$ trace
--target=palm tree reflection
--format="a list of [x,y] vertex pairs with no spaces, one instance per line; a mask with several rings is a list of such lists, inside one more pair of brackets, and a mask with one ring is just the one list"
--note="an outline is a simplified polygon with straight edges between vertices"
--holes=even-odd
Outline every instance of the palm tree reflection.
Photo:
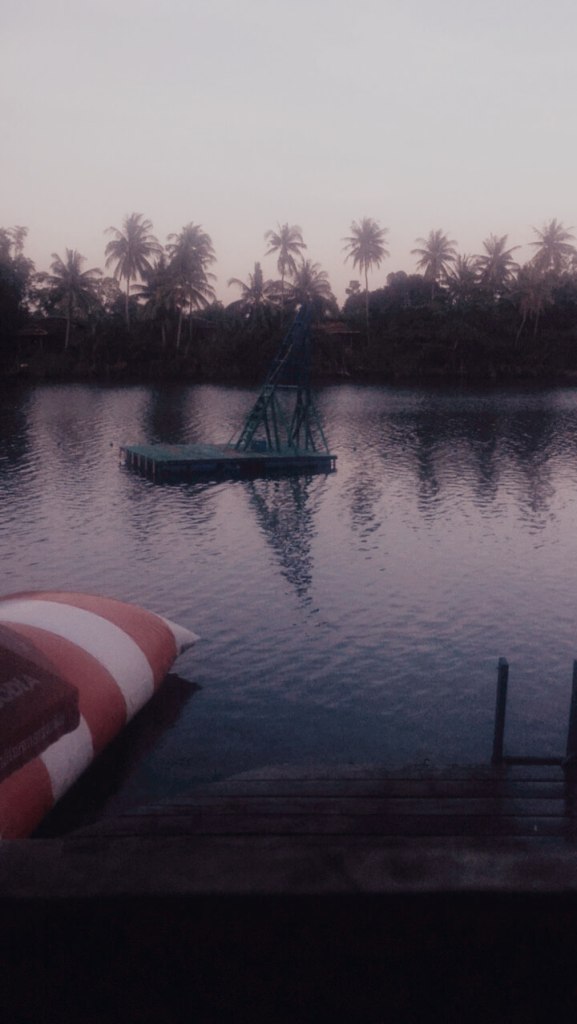
[[149,389],[147,401],[142,411],[142,436],[148,438],[152,443],[169,444],[186,443],[191,427],[191,419],[195,426],[192,406],[194,394],[188,386],[173,384]]
[[391,392],[388,409],[385,399],[372,403],[372,393],[362,392],[363,402],[355,421],[356,435],[364,440],[341,459],[342,481],[338,490],[351,513],[353,529],[366,536],[387,519],[399,502],[408,515],[413,507],[426,522],[447,514],[451,508],[480,508],[485,516],[493,510],[498,519],[506,505],[516,506],[523,522],[540,527],[555,500],[555,492],[575,464],[577,437],[573,407],[562,417],[550,392],[519,392],[513,393],[410,392],[405,400]]
[[32,394],[26,389],[11,388],[3,393],[0,409],[0,475],[11,474],[16,466],[25,460],[30,451],[29,422],[29,410]]

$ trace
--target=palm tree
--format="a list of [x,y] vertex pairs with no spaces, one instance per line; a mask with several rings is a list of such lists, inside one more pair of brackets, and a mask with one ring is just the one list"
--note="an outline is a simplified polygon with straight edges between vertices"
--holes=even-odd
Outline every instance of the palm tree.
[[513,297],[516,302],[521,318],[515,341],[517,345],[524,327],[528,319],[533,319],[533,336],[536,337],[541,314],[545,306],[552,301],[552,283],[551,276],[543,273],[541,269],[532,261],[519,268],[513,292]]
[[436,284],[445,276],[450,265],[456,260],[456,241],[448,239],[441,229],[430,231],[428,238],[417,238],[416,240],[421,246],[410,251],[414,255],[418,255],[417,268],[424,271],[424,278],[431,282],[431,299],[434,300],[435,288]]
[[192,314],[194,309],[206,306],[215,299],[215,293],[210,281],[215,279],[213,274],[207,271],[207,267],[214,263],[216,258],[211,238],[199,225],[190,222],[178,233],[169,235],[169,243],[166,248],[169,258],[168,269],[173,278],[176,296],[179,307],[179,319],[177,333],[177,350],[180,346],[181,332],[184,310],[188,307],[189,317],[189,342],[192,335]]
[[532,261],[534,266],[543,273],[552,273],[557,275],[567,268],[570,261],[576,254],[575,246],[570,242],[575,236],[571,233],[571,229],[566,229],[561,222],[553,219],[540,230],[533,228],[539,239],[529,244],[537,249]]
[[115,277],[105,276],[98,281],[96,289],[100,307],[105,316],[111,316],[115,314],[120,304],[122,293],[118,280]]
[[141,277],[152,268],[151,258],[161,253],[162,248],[155,237],[151,232],[152,224],[148,219],[143,219],[143,214],[133,213],[125,217],[122,230],[113,227],[107,228],[107,233],[113,233],[115,237],[105,247],[106,267],[116,263],[114,274],[117,278],[126,280],[125,316],[127,329],[130,327],[129,300],[131,282],[137,278]]
[[454,263],[446,273],[445,278],[450,299],[454,306],[459,307],[467,306],[474,300],[477,290],[477,268],[476,259],[466,254],[456,256]]
[[17,227],[10,229],[0,228],[0,338],[10,336],[20,325],[28,309],[28,301],[34,302],[35,269],[33,261],[24,256],[23,251],[27,228]]
[[327,273],[321,269],[320,264],[309,260],[303,262],[297,269],[292,286],[292,297],[300,305],[310,304],[316,319],[322,319],[327,313],[338,314],[338,308],[336,299],[332,291]]
[[20,258],[23,254],[24,244],[28,234],[28,228],[23,226],[15,226],[10,233],[13,239],[14,253],[15,258]]
[[388,228],[381,228],[376,220],[370,218],[362,218],[359,222],[353,221],[350,228],[351,234],[342,240],[346,243],[343,249],[348,250],[345,262],[352,257],[353,267],[358,266],[365,279],[365,303],[367,338],[369,334],[369,307],[368,272],[374,267],[378,268],[384,259],[390,255],[385,243],[385,237],[388,232]]
[[165,254],[161,253],[157,262],[148,270],[144,272],[142,284],[138,288],[138,297],[144,301],[144,314],[146,318],[159,324],[163,351],[166,349],[166,328],[174,311],[175,303],[175,291],[173,277],[167,263]]
[[249,273],[247,283],[237,278],[228,279],[228,286],[235,286],[241,289],[241,298],[230,304],[230,307],[240,310],[243,316],[254,325],[265,322],[268,314],[277,307],[277,300],[276,285],[274,281],[264,279],[260,262],[255,262],[253,274]]
[[82,266],[86,261],[85,257],[81,255],[75,250],[65,249],[66,255],[64,260],[58,255],[53,253],[50,267],[52,274],[45,277],[51,292],[52,303],[63,309],[66,320],[65,351],[69,345],[72,318],[76,314],[87,314],[92,306],[98,301],[97,290],[99,278],[101,274],[100,269],[94,268],[83,271]]
[[278,231],[268,230],[264,236],[269,246],[265,256],[278,253],[277,268],[281,276],[281,322],[284,314],[284,285],[287,274],[291,276],[297,272],[297,258],[302,257],[302,250],[307,248],[302,236],[302,231],[299,226],[286,223],[283,225],[277,224]]
[[510,286],[518,269],[518,265],[513,259],[511,254],[519,248],[519,245],[506,249],[508,235],[498,237],[492,234],[482,242],[486,252],[475,257],[475,264],[478,272],[480,285],[490,291],[495,299],[499,298]]

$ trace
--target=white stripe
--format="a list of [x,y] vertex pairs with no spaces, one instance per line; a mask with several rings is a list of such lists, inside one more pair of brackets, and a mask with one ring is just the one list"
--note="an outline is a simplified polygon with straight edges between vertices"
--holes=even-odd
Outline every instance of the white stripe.
[[94,756],[94,751],[91,733],[85,720],[82,716],[78,727],[73,731],[61,737],[43,752],[40,756],[48,771],[51,782],[54,802],[60,799],[92,761]]
[[200,638],[198,635],[174,622],[159,615],[158,617],[162,620],[172,633],[174,638],[177,650],[177,655],[182,653],[194,645]]
[[140,709],[153,694],[154,678],[150,664],[140,648],[122,629],[95,613],[67,604],[45,600],[15,599],[0,603],[0,621],[39,627],[72,642],[92,655],[114,678],[125,699],[128,720]]

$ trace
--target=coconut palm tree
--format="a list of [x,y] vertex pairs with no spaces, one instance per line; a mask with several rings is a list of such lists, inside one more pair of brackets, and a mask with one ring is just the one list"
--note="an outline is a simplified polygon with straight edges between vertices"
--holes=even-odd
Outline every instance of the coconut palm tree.
[[265,234],[265,239],[268,243],[269,247],[265,255],[278,254],[277,263],[277,268],[281,276],[281,321],[284,314],[285,279],[287,275],[292,276],[297,272],[297,259],[302,257],[302,250],[307,248],[302,236],[302,231],[299,226],[286,223],[282,225],[278,224],[278,231],[269,230]]
[[518,265],[512,257],[512,253],[520,247],[516,246],[506,249],[508,235],[498,236],[492,234],[482,242],[486,253],[475,256],[475,264],[478,274],[478,281],[481,286],[491,292],[494,298],[498,299],[509,287],[513,281],[518,270]]
[[189,318],[189,342],[192,335],[192,314],[194,309],[205,307],[216,298],[214,290],[210,282],[216,278],[207,269],[216,259],[211,238],[200,225],[189,223],[177,234],[168,235],[167,251],[169,259],[168,269],[174,282],[175,295],[179,309],[179,317],[177,333],[177,350],[180,346],[183,312],[188,308]]
[[423,271],[425,279],[431,282],[431,299],[434,299],[436,285],[444,278],[449,268],[456,258],[456,242],[448,238],[445,233],[439,229],[431,230],[427,238],[416,238],[420,246],[410,251],[414,255],[418,255],[417,268]]
[[111,316],[115,314],[120,304],[123,294],[118,281],[115,277],[104,276],[98,281],[96,290],[99,302],[102,312],[105,316]]
[[28,234],[28,228],[23,226],[15,226],[10,233],[13,239],[14,253],[15,259],[23,256],[24,244]]
[[114,237],[105,247],[106,267],[115,264],[114,274],[119,280],[126,279],[125,315],[127,330],[130,326],[129,301],[131,284],[135,279],[140,278],[152,267],[152,259],[161,253],[162,248],[155,237],[151,232],[152,224],[148,219],[143,219],[143,214],[133,213],[125,217],[122,230],[113,227],[107,228],[107,233],[113,233]]
[[241,298],[230,304],[230,308],[238,309],[242,315],[254,325],[265,322],[268,314],[278,307],[278,298],[276,281],[265,280],[260,262],[255,262],[253,274],[249,273],[247,283],[235,277],[228,280],[228,286],[235,286],[241,289]]
[[46,276],[45,280],[49,288],[52,304],[63,310],[66,320],[65,351],[69,345],[72,319],[77,314],[87,315],[98,300],[97,288],[101,273],[98,267],[83,271],[82,266],[87,260],[75,250],[66,249],[65,259],[54,253],[52,255],[51,274]]
[[378,268],[384,259],[390,255],[385,243],[385,237],[388,232],[388,228],[381,228],[376,220],[370,218],[362,218],[359,222],[353,221],[350,228],[351,234],[343,239],[345,243],[344,250],[349,250],[344,262],[352,258],[354,268],[358,266],[365,279],[365,304],[367,339],[369,334],[369,306],[368,273],[374,267]]
[[30,300],[34,301],[35,268],[33,262],[23,255],[24,242],[27,232],[27,228],[18,227],[9,229],[0,228],[0,339],[10,337],[19,325],[26,312]]
[[532,261],[519,268],[512,294],[513,299],[516,303],[521,318],[515,341],[517,345],[524,327],[528,320],[533,320],[533,336],[536,337],[541,314],[545,306],[552,301],[552,284],[551,275],[543,273],[541,269]]
[[450,300],[455,307],[463,307],[469,305],[475,298],[478,288],[478,275],[476,259],[467,254],[458,254],[455,259],[454,264],[446,271],[445,279]]
[[554,219],[544,225],[541,230],[533,228],[539,239],[529,244],[537,249],[531,263],[542,273],[552,273],[557,275],[567,268],[570,262],[576,256],[576,250],[571,241],[575,237],[571,232],[572,228],[566,229],[561,222]]
[[173,276],[167,263],[166,255],[162,252],[156,263],[148,270],[144,272],[142,284],[137,288],[138,297],[143,301],[144,316],[150,321],[154,321],[159,325],[163,350],[166,350],[167,334],[166,329],[175,308],[175,290]]
[[334,315],[338,314],[338,306],[334,295],[331,289],[330,282],[327,274],[318,263],[308,260],[303,262],[297,269],[292,285],[292,297],[295,302],[302,305],[309,304],[316,319],[322,319],[328,312]]

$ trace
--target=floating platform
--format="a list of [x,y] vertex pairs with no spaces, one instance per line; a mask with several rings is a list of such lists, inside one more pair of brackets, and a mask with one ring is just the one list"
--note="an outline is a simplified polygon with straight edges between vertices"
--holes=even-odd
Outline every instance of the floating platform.
[[191,445],[127,444],[120,448],[121,460],[126,466],[155,481],[222,478],[252,478],[277,474],[326,473],[335,471],[336,455],[307,449],[289,449],[273,450],[255,445],[254,449],[241,451],[230,445],[198,444]]

